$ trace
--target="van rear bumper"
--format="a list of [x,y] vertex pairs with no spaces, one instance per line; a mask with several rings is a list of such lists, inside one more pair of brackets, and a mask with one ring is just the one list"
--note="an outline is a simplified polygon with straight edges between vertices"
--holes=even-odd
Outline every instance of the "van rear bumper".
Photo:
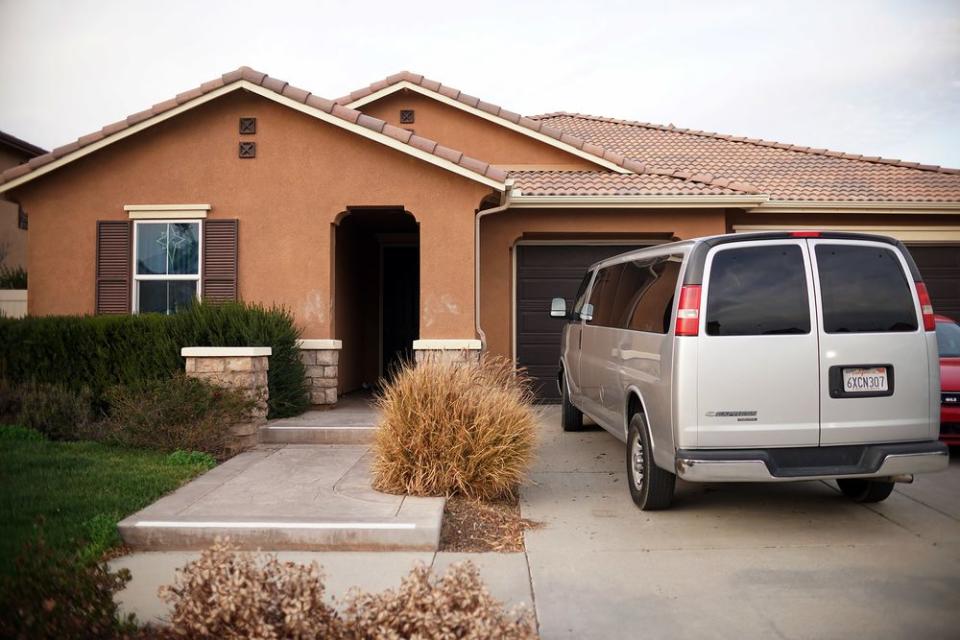
[[938,441],[922,442],[785,448],[706,450],[678,450],[676,456],[676,475],[684,480],[696,482],[766,482],[829,479],[840,477],[882,477],[940,471],[947,468],[949,461],[949,447]]

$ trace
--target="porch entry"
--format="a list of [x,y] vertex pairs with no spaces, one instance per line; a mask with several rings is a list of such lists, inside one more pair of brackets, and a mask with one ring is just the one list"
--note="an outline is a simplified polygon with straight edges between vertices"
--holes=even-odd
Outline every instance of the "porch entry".
[[419,226],[411,214],[399,208],[355,208],[348,211],[335,227],[334,250],[335,284],[334,299],[334,332],[343,343],[339,364],[339,394],[375,388],[382,378],[388,377],[399,361],[412,357],[413,341],[419,338],[419,292],[420,288],[419,257]]

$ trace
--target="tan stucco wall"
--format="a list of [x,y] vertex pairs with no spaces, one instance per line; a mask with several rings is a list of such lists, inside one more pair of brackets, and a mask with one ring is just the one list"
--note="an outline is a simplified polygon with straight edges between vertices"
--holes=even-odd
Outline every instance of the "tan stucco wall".
[[[93,312],[95,283],[95,221],[126,218],[124,204],[211,203],[210,218],[239,218],[239,287],[243,300],[284,305],[292,310],[308,338],[333,338],[331,247],[335,217],[348,206],[402,206],[419,221],[422,255],[420,335],[425,338],[468,338],[474,336],[473,247],[474,210],[491,188],[249,93],[234,93],[118,143],[26,185],[14,192],[30,214],[29,266],[31,281],[30,312],[37,315]],[[257,116],[257,135],[245,138],[257,141],[257,159],[238,159],[238,117]]]
[[649,238],[682,239],[724,233],[726,229],[726,215],[724,209],[686,210],[654,210],[642,209],[624,210],[598,209],[592,210],[544,209],[540,210],[512,210],[493,214],[481,220],[481,305],[481,326],[486,335],[488,349],[491,353],[512,357],[513,294],[512,289],[514,273],[513,259],[516,243],[521,240],[569,240],[572,245],[579,239]]
[[[420,135],[462,152],[469,156],[494,164],[510,166],[529,165],[539,167],[572,170],[605,170],[601,167],[566,152],[484,119],[409,90],[402,90],[361,107],[361,111],[395,125],[411,130]],[[399,124],[400,109],[415,109],[415,124]]]
[[[6,255],[3,265],[11,268],[27,266],[28,231],[19,228],[18,204],[0,198],[0,250],[5,251]],[[26,161],[27,156],[4,147],[0,147],[0,172]]]

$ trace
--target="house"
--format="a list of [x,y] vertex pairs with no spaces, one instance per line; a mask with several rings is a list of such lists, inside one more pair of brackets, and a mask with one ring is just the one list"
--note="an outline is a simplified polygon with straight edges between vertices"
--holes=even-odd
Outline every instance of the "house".
[[[0,266],[14,269],[19,267],[27,268],[27,235],[28,219],[23,210],[14,202],[3,200],[0,204]],[[0,130],[0,171],[19,165],[47,151]]]
[[2,173],[0,192],[30,214],[30,314],[167,312],[194,297],[282,304],[292,311],[303,331],[304,359],[314,365],[314,403],[333,403],[339,395],[372,383],[402,354],[484,349],[516,359],[538,381],[541,398],[554,399],[560,325],[546,314],[552,296],[572,298],[587,264],[631,247],[682,238],[765,229],[851,229],[891,234],[909,243],[940,312],[960,316],[960,174],[958,170],[658,125],[562,112],[525,117],[416,74],[402,72],[334,101],[244,67]]

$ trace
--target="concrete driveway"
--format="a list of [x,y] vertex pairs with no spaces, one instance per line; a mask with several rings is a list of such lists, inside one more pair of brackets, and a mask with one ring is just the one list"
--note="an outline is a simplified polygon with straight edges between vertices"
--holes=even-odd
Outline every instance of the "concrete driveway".
[[675,508],[667,512],[645,513],[636,509],[627,493],[623,444],[602,430],[567,435],[560,430],[558,408],[543,409],[541,446],[531,485],[522,490],[523,516],[546,523],[544,528],[526,533],[526,544],[536,610],[543,638],[943,638],[960,636],[960,460],[943,473],[919,477],[913,485],[901,485],[884,504],[866,506],[850,503],[830,483],[812,482],[771,485],[696,485],[679,482]]

